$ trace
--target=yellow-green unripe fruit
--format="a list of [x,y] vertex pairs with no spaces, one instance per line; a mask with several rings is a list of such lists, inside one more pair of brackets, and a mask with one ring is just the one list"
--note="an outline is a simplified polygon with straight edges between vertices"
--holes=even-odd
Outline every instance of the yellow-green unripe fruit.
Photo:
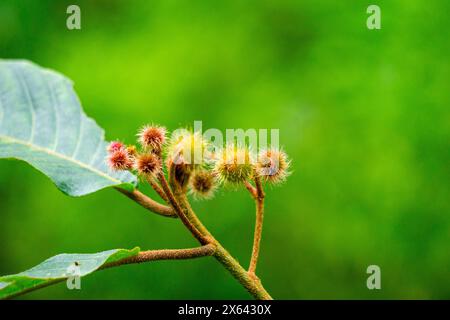
[[237,147],[233,145],[229,145],[223,150],[222,154],[216,162],[214,167],[214,171],[221,182],[233,184],[240,184],[252,178],[254,171],[254,167],[250,151],[246,148],[241,147]]

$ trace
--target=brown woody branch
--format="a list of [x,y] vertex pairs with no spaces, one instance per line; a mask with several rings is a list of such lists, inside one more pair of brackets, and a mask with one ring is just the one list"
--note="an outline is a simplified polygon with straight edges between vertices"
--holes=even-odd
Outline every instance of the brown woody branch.
[[132,191],[125,190],[121,188],[117,187],[115,189],[125,195],[129,198],[133,200],[145,208],[155,213],[166,217],[177,218],[178,216],[174,210],[170,207],[159,203],[142,193],[136,189]]
[[256,196],[252,193],[253,197],[255,198],[256,206],[256,216],[253,245],[252,254],[248,271],[250,275],[255,276],[256,268],[258,260],[260,248],[260,244],[262,235],[263,222],[264,214],[264,199],[265,195],[263,189],[260,178],[256,175],[254,179],[256,188]]
[[[211,256],[215,253],[216,249],[214,245],[209,244],[201,247],[182,249],[167,249],[155,250],[141,251],[135,256],[125,258],[121,260],[105,264],[98,269],[96,271],[110,268],[123,265],[130,264],[141,263],[160,260],[180,260]],[[66,278],[59,279],[55,279],[30,288],[8,297],[8,300],[24,294],[61,282],[66,280]]]
[[213,255],[215,251],[215,246],[211,244],[208,244],[203,246],[194,248],[180,249],[167,249],[153,250],[143,251],[139,252],[136,256],[129,257],[124,259],[103,265],[100,269],[104,269],[117,266],[128,264],[142,263],[151,261],[162,260],[180,260],[189,259]]

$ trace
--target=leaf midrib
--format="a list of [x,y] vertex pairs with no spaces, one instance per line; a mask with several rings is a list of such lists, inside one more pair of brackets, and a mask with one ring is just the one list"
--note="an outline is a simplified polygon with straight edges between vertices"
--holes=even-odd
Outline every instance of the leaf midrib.
[[103,172],[98,170],[97,169],[75,159],[69,157],[63,154],[41,147],[32,144],[26,141],[14,138],[8,136],[0,135],[0,140],[6,140],[6,143],[14,143],[23,145],[35,150],[43,152],[48,154],[75,164],[81,167],[91,171],[113,182],[118,184],[122,184],[123,182],[117,179],[115,179]]

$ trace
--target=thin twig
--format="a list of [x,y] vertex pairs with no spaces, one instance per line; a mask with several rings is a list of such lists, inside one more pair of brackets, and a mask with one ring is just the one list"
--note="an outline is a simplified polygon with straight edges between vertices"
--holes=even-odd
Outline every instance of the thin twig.
[[164,201],[169,202],[167,195],[166,195],[161,187],[153,177],[149,177],[147,180],[148,182],[151,186],[158,194]]
[[256,276],[249,274],[229,252],[222,246],[218,240],[216,240],[199,219],[191,207],[185,194],[177,194],[177,197],[182,205],[186,210],[186,214],[191,222],[209,239],[210,243],[214,243],[216,245],[216,249],[214,256],[241,284],[254,298],[261,300],[272,300],[270,294],[266,291],[261,282]]
[[161,186],[168,198],[168,201],[177,214],[183,223],[197,240],[202,244],[207,244],[208,240],[191,222],[186,216],[183,209],[178,202],[169,186],[165,177],[162,171],[158,176]]
[[180,249],[167,249],[153,250],[143,251],[139,252],[136,256],[129,257],[121,260],[103,265],[100,269],[104,269],[118,266],[127,264],[131,264],[140,263],[158,260],[175,260],[190,259],[199,257],[210,256],[214,254],[215,250],[215,246],[212,244],[208,244],[203,246],[194,248]]
[[178,216],[174,210],[170,207],[159,203],[142,193],[136,189],[132,191],[129,191],[118,187],[114,188],[142,206],[147,209],[162,216],[174,218],[177,218]]
[[256,204],[256,216],[253,245],[252,254],[248,271],[250,275],[255,276],[256,268],[258,260],[259,255],[260,245],[262,234],[263,223],[264,213],[264,198],[265,196],[259,176],[255,176],[256,196],[255,200]]
[[257,199],[257,192],[256,188],[247,181],[244,182],[245,186],[250,193],[254,199]]
[[[183,222],[189,230],[196,230],[201,236],[204,239],[215,246],[215,251],[213,255],[254,298],[262,300],[271,300],[272,298],[268,292],[267,292],[258,278],[254,275],[247,272],[231,254],[217,241],[197,217],[190,205],[186,196],[176,184],[175,179],[170,179],[171,184],[175,184],[172,188],[174,189],[175,195],[167,184],[167,181],[163,175],[160,178],[162,187],[170,199],[170,194],[175,200],[175,204],[180,210],[180,205],[184,208],[181,208],[182,213],[180,216]],[[187,224],[186,222],[183,219],[187,220]]]

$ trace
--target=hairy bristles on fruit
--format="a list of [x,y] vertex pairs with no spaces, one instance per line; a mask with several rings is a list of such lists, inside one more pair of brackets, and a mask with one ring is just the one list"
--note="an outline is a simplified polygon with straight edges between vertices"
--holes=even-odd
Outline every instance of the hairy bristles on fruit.
[[158,126],[154,126],[146,125],[139,130],[138,136],[138,140],[144,149],[148,149],[157,153],[161,151],[162,146],[165,142],[166,138],[166,128]]
[[121,149],[124,149],[125,147],[123,143],[119,141],[113,141],[108,145],[107,150],[110,153],[117,151]]
[[249,179],[252,178],[254,169],[253,158],[248,148],[235,146],[236,145],[228,145],[222,152],[221,154],[215,162],[214,171],[218,178],[222,182],[233,184],[238,184],[243,183]]
[[198,169],[202,168],[205,163],[204,158],[205,151],[207,147],[207,143],[203,138],[202,134],[198,132],[192,132],[185,129],[179,129],[173,133],[167,148],[166,151],[166,164],[171,176],[180,186],[184,190],[188,187],[188,183],[193,172]]
[[190,190],[192,195],[197,198],[202,199],[208,199],[212,197],[217,187],[217,180],[213,172],[205,170],[197,170],[191,178],[190,183]]
[[287,156],[283,151],[275,149],[267,149],[260,152],[258,156],[258,160],[256,166],[256,173],[260,176],[266,181],[270,183],[276,184],[285,181],[289,173],[288,168],[289,170],[290,162]]
[[192,168],[197,168],[203,165],[205,161],[204,157],[205,151],[207,147],[207,143],[199,132],[194,133],[187,130],[180,130],[174,133],[170,140],[169,145],[167,149],[167,162],[168,166],[173,164],[178,165],[186,165]]
[[126,148],[126,149],[131,159],[135,159],[138,154],[136,147],[137,146],[131,145]]
[[145,154],[142,154],[137,156],[135,162],[135,168],[138,172],[140,175],[148,177],[151,176],[156,176],[162,169],[162,165],[161,160],[159,156],[154,154],[155,153],[149,153]]
[[116,171],[121,170],[128,170],[132,169],[133,165],[133,161],[132,160],[129,156],[127,151],[124,149],[118,149],[115,151],[111,152],[108,156],[108,163],[110,168]]

